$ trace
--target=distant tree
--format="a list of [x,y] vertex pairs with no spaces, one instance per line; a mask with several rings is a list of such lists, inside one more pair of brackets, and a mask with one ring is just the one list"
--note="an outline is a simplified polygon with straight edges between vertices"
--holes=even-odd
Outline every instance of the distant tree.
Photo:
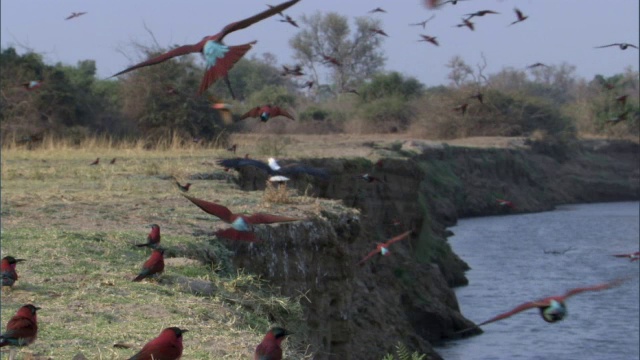
[[[301,20],[302,30],[295,35],[289,42],[294,51],[294,58],[306,68],[310,69],[312,78],[317,84],[321,84],[319,72],[324,68],[328,71],[330,80],[336,92],[340,92],[344,89],[356,87],[384,67],[385,58],[381,49],[382,37],[373,33],[371,29],[380,28],[380,20],[364,17],[355,18],[355,30],[352,34],[347,17],[334,12],[324,14],[317,12],[310,16],[303,16]],[[324,55],[339,60],[340,65],[332,64],[324,60]]]
[[388,73],[380,73],[373,76],[372,80],[362,85],[360,89],[361,98],[365,101],[370,101],[384,97],[397,96],[404,100],[419,97],[423,92],[425,86],[413,77],[405,77],[396,71]]

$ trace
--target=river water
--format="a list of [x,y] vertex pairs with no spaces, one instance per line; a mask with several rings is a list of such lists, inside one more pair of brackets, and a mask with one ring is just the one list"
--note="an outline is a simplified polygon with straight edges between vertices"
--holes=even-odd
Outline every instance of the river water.
[[[469,286],[457,288],[456,293],[462,313],[469,319],[478,323],[510,310],[521,303],[564,293],[571,288],[593,285],[622,277],[631,277],[622,286],[599,292],[585,292],[569,298],[566,302],[568,314],[563,320],[552,324],[544,322],[537,309],[528,310],[503,320],[483,326],[484,334],[450,342],[436,349],[445,360],[507,359],[584,360],[631,360],[640,358],[640,316],[639,261],[631,262],[627,259],[611,257],[611,254],[636,252],[640,248],[640,202],[620,202],[582,205],[559,206],[555,211],[533,214],[463,219],[451,230],[456,234],[448,239],[454,251],[473,268],[466,273],[469,280]],[[545,254],[544,250],[560,252],[567,250],[564,254]]]

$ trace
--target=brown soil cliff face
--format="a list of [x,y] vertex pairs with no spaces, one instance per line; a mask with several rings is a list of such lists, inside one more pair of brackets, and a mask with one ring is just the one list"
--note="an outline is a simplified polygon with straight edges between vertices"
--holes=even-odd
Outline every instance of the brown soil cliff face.
[[[313,180],[313,192],[319,196],[342,200],[344,204],[361,210],[359,214],[323,214],[322,218],[273,228],[271,236],[277,237],[278,241],[269,241],[267,247],[235,246],[235,265],[264,276],[285,294],[295,296],[308,291],[309,302],[303,301],[311,348],[317,359],[380,359],[400,341],[411,348],[427,354],[429,359],[440,359],[430,344],[452,337],[456,331],[469,327],[471,323],[460,314],[456,297],[450,287],[467,284],[464,272],[469,267],[452,252],[446,240],[446,226],[454,225],[459,217],[551,210],[556,204],[564,203],[636,200],[640,198],[639,148],[637,144],[600,142],[590,142],[573,149],[560,162],[543,153],[529,150],[445,148],[427,149],[421,154],[398,159],[384,159],[379,167],[366,160],[310,159],[301,162],[329,170],[333,175],[328,182]],[[417,234],[390,247],[391,256],[376,256],[361,267],[354,265],[380,242],[410,228]],[[254,169],[242,169],[236,181],[245,190],[264,189],[266,175]],[[385,182],[368,183],[353,177],[368,172]],[[497,206],[495,198],[509,199],[516,204],[516,210]],[[294,185],[307,190],[307,183],[300,181]]]

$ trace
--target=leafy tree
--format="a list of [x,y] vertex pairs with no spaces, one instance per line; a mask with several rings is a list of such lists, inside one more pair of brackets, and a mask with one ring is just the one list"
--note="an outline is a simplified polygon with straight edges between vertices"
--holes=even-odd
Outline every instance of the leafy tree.
[[409,100],[418,97],[423,94],[424,85],[415,78],[413,77],[406,78],[398,72],[390,72],[389,74],[381,73],[374,75],[371,81],[361,86],[360,91],[361,96],[364,101],[370,101],[384,97],[397,96],[405,100]]

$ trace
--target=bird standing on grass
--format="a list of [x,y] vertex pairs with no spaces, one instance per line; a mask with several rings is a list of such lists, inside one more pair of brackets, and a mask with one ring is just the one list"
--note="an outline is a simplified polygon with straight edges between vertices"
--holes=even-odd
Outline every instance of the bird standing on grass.
[[149,342],[136,354],[128,360],[176,360],[180,359],[183,351],[182,335],[189,330],[174,327],[170,327],[164,329],[159,336]]
[[149,233],[147,238],[147,242],[142,244],[136,244],[137,247],[149,247],[154,249],[158,247],[160,243],[161,238],[160,229],[159,225],[156,224],[152,224],[150,233]]
[[278,327],[274,327],[268,331],[260,344],[256,348],[254,355],[254,360],[282,360],[282,352],[281,343],[285,340],[286,336],[293,334],[283,328]]
[[5,333],[0,336],[0,347],[9,346],[26,346],[36,341],[38,329],[36,311],[42,309],[31,304],[27,304],[18,309],[15,315],[11,318],[7,324]]
[[153,250],[151,255],[148,260],[144,263],[141,271],[136,278],[133,279],[134,282],[138,282],[145,278],[149,277],[153,275],[162,273],[164,270],[164,260],[163,255],[165,250],[161,248],[157,248]]
[[100,160],[99,156],[96,160],[89,164],[91,166],[98,165]]
[[18,275],[16,271],[16,267],[17,263],[25,261],[24,259],[17,259],[11,256],[6,256],[2,258],[0,267],[2,276],[2,286],[7,286],[11,287],[18,279]]
[[181,185],[176,179],[175,183],[178,188],[183,192],[188,192],[190,187],[193,184],[189,183],[185,183],[187,184]]

